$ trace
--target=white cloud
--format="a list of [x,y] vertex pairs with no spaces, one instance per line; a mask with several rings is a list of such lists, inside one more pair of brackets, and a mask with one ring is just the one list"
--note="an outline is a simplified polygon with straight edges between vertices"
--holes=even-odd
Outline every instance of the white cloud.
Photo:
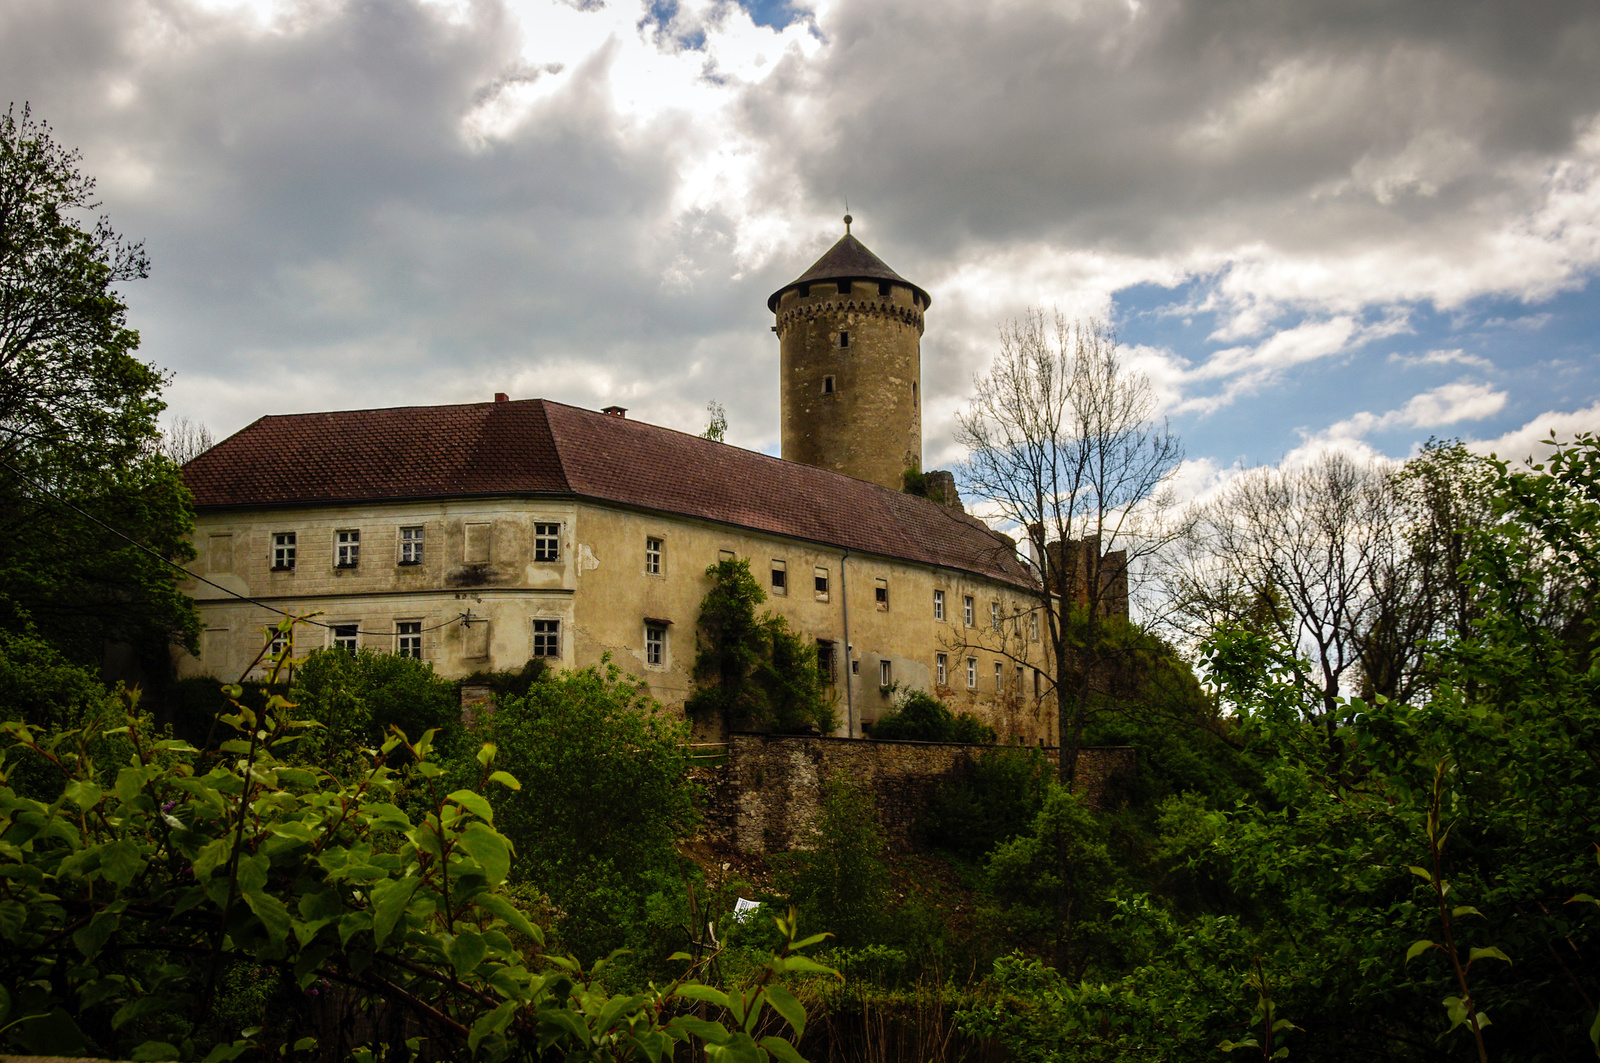
[[1600,401],[1587,407],[1568,412],[1549,411],[1531,419],[1523,425],[1492,439],[1470,441],[1467,446],[1479,454],[1492,454],[1509,461],[1518,462],[1531,458],[1536,460],[1550,451],[1546,441],[1552,439],[1562,442],[1570,441],[1577,432],[1600,433]]
[[1461,365],[1484,370],[1493,370],[1494,364],[1488,359],[1475,354],[1470,354],[1459,348],[1430,350],[1420,355],[1406,355],[1397,353],[1389,355],[1389,361],[1408,366],[1437,366]]
[[1361,440],[1374,433],[1397,428],[1433,429],[1465,421],[1482,420],[1499,412],[1506,405],[1507,392],[1492,390],[1488,385],[1463,381],[1441,386],[1414,396],[1401,407],[1382,414],[1362,412],[1332,425],[1317,435],[1328,440]]

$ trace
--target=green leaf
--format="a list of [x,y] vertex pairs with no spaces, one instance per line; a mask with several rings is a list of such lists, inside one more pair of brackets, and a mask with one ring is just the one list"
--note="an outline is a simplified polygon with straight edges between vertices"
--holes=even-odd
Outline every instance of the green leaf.
[[784,1063],[807,1063],[792,1045],[785,1039],[774,1036],[762,1037],[759,1043],[774,1057]]
[[698,983],[688,983],[678,987],[675,995],[688,999],[697,1000],[712,1004],[727,1010],[732,1010],[731,1002],[727,994],[710,986]]
[[120,913],[102,910],[94,915],[89,924],[72,934],[74,943],[87,959],[92,960],[119,926]]
[[469,1033],[469,1050],[475,1053],[479,1044],[485,1038],[503,1033],[510,1022],[517,1007],[516,1002],[508,1000],[502,1003],[492,1011],[481,1016],[473,1025]]
[[373,930],[375,947],[383,947],[402,915],[421,881],[417,876],[385,881],[375,886],[371,892],[374,916]]
[[684,1030],[714,1044],[719,1044],[728,1040],[730,1036],[727,1030],[721,1023],[688,1016],[676,1016],[668,1022],[667,1026]]
[[796,1039],[803,1037],[807,1016],[804,1006],[783,986],[774,984],[767,987],[766,992],[767,1001],[789,1024],[794,1031]]
[[281,944],[287,937],[291,928],[291,921],[288,909],[278,898],[262,891],[252,891],[242,894],[244,900],[261,920],[265,927],[271,941],[275,944]]
[[493,822],[493,810],[489,802],[481,795],[471,790],[461,789],[448,794],[448,800],[455,802],[487,822]]
[[1469,953],[1469,964],[1481,958],[1496,959],[1512,964],[1511,958],[1498,948],[1490,946],[1491,947],[1472,948]]
[[496,893],[483,893],[472,899],[474,904],[487,910],[506,922],[511,927],[542,946],[545,938],[538,926],[534,924],[505,897]]
[[1468,914],[1483,917],[1482,913],[1473,906],[1462,905],[1452,909],[1452,917],[1458,918]]
[[483,961],[487,950],[482,936],[475,931],[464,929],[453,938],[447,938],[444,945],[444,951],[459,975],[464,978],[471,975]]
[[166,1042],[156,1041],[147,1041],[135,1048],[129,1058],[136,1063],[144,1063],[144,1061],[164,1061],[180,1059],[181,1054],[176,1046]]
[[505,786],[514,791],[519,791],[521,788],[521,784],[513,775],[503,770],[497,770],[490,774],[488,781],[498,783]]
[[1433,882],[1433,877],[1430,872],[1423,868],[1411,864],[1408,869],[1411,873],[1418,876],[1430,884]]
[[90,780],[78,779],[69,784],[64,791],[65,796],[72,801],[82,810],[87,810],[99,803],[102,798],[102,792],[99,786]]
[[100,852],[101,873],[104,878],[121,888],[126,888],[143,869],[145,862],[136,844],[123,837],[102,848]]
[[1424,939],[1418,941],[1411,945],[1406,954],[1405,961],[1407,963],[1429,949],[1436,947],[1435,943],[1430,940]]
[[510,867],[509,844],[506,839],[485,823],[475,821],[469,823],[461,834],[460,843],[467,853],[483,867],[491,886],[497,888],[504,882]]
[[780,962],[786,970],[796,972],[805,972],[825,974],[834,976],[842,981],[842,977],[837,970],[823,965],[803,956],[792,955],[775,962],[774,967]]

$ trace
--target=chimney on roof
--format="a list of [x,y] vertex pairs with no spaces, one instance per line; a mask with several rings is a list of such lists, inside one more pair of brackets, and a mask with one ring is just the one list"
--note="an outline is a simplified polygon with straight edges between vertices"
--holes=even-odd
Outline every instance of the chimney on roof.
[[493,400],[498,403],[503,402],[509,402],[509,397],[506,393],[500,392],[496,392]]
[[627,408],[616,405],[611,405],[603,408],[602,412],[611,415],[626,418]]

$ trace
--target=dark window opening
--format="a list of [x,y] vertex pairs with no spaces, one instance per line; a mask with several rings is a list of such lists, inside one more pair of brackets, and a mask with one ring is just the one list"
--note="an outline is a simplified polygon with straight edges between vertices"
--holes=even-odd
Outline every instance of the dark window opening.
[[852,288],[852,282],[848,280],[838,281],[837,289],[839,294],[844,295],[851,294]]
[[819,640],[816,645],[818,671],[822,682],[827,683],[835,683],[834,650],[834,645],[831,641]]
[[824,377],[822,392],[824,394],[831,394],[835,393],[835,379],[832,375]]
[[810,284],[800,285],[798,291],[799,297],[804,298],[809,297],[810,293]]
[[841,331],[839,334],[839,346],[842,348],[849,348],[849,335],[848,331]]
[[882,280],[878,285],[878,296],[888,298],[891,294],[891,283]]

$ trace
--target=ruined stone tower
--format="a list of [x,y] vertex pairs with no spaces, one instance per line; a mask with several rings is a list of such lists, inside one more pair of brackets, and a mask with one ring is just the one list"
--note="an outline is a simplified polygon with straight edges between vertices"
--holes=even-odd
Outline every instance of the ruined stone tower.
[[776,316],[781,362],[782,458],[836,471],[898,490],[907,467],[920,467],[922,442],[920,414],[920,341],[929,295],[898,275],[848,232],[852,219],[845,215],[846,234],[798,278],[774,293],[767,303]]

